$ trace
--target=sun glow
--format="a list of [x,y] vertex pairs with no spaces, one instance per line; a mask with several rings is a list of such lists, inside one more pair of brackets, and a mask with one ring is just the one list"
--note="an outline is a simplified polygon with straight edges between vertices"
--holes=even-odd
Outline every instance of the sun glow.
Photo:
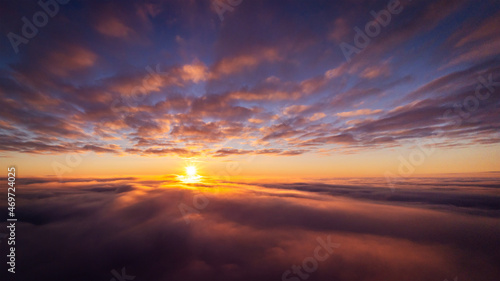
[[185,183],[196,183],[200,181],[202,177],[201,176],[197,174],[197,170],[196,166],[192,165],[190,165],[185,167],[185,175],[183,175],[179,176],[179,180]]
[[186,175],[189,177],[193,177],[197,175],[197,170],[195,166],[188,166],[184,169],[186,169]]

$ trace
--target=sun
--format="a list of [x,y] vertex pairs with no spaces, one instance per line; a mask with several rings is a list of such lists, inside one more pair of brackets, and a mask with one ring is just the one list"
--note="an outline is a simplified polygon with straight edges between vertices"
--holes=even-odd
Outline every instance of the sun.
[[197,170],[195,166],[188,166],[185,168],[187,177],[196,177],[197,175]]
[[202,176],[198,175],[197,167],[194,165],[191,164],[185,167],[185,175],[180,175],[179,174],[178,179],[184,183],[197,183],[201,181]]

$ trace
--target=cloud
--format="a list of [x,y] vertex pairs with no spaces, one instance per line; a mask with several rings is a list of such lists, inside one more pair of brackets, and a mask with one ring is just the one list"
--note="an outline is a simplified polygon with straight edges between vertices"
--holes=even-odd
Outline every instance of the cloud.
[[[85,179],[73,179],[62,182],[48,178],[21,178],[26,188],[17,194],[23,198],[23,207],[16,212],[24,220],[16,225],[17,240],[25,242],[16,245],[17,260],[31,269],[16,271],[17,276],[26,281],[51,279],[57,275],[58,280],[95,280],[113,277],[110,271],[125,268],[127,274],[146,280],[197,280],[201,278],[227,280],[269,280],[278,278],[293,265],[301,265],[304,259],[312,255],[318,245],[317,238],[341,244],[325,260],[319,263],[316,271],[308,273],[310,279],[364,280],[365,276],[358,276],[360,268],[366,269],[368,274],[380,276],[385,280],[400,280],[401,271],[415,279],[425,280],[446,278],[452,272],[466,280],[492,280],[498,276],[496,237],[500,234],[498,223],[498,197],[490,192],[492,182],[485,179],[425,179],[401,183],[395,193],[377,186],[385,179],[364,179],[357,183],[332,184],[299,182],[254,184],[250,183],[218,182],[217,187],[226,191],[214,194],[210,180],[193,190],[175,180],[175,175],[166,175],[159,179],[119,178]],[[204,208],[198,209],[193,204],[194,199],[201,196],[210,202]],[[54,256],[51,262],[39,267],[48,251]],[[196,211],[183,214],[179,209],[182,203]],[[481,261],[471,264],[470,259]]]
[[233,57],[224,58],[215,64],[213,72],[213,77],[216,78],[222,75],[227,75],[240,72],[241,71],[253,68],[264,62],[273,62],[280,59],[279,53],[276,49],[269,48],[265,49],[259,49],[250,54],[240,55]]
[[146,149],[130,148],[126,148],[125,152],[133,154],[148,155],[159,156],[174,155],[182,157],[195,157],[200,155],[200,153],[196,151],[189,150],[182,148],[150,148]]
[[317,112],[319,113],[316,113],[312,116],[310,118],[311,121],[316,121],[321,119],[325,117],[327,115],[321,112]]
[[195,61],[193,64],[189,65],[185,65],[182,67],[183,73],[183,79],[189,81],[193,81],[194,83],[198,83],[198,82],[207,80],[208,76],[208,72],[207,68],[203,63],[199,61]]
[[126,24],[119,20],[120,19],[110,17],[106,17],[96,25],[96,29],[101,33],[108,36],[122,38],[127,38],[132,32],[133,34],[133,30],[126,26]]
[[[109,2],[68,3],[26,44],[20,45],[20,53],[13,58],[10,44],[1,44],[3,63],[0,69],[0,99],[4,108],[0,114],[0,153],[79,153],[94,149],[99,153],[158,155],[199,155],[214,156],[228,139],[236,141],[233,149],[244,152],[250,144],[252,153],[277,149],[290,154],[309,148],[307,153],[342,152],[397,146],[399,141],[429,138],[439,128],[444,131],[442,147],[455,148],[493,145],[497,143],[498,97],[492,94],[464,119],[456,116],[474,94],[480,76],[498,81],[499,61],[494,58],[498,37],[494,27],[499,14],[491,2],[451,1],[424,1],[407,3],[401,13],[392,17],[389,25],[347,64],[339,48],[339,41],[354,40],[353,27],[365,25],[372,17],[365,7],[378,11],[387,6],[387,2],[339,1],[319,3],[280,2],[254,1],[239,5],[221,23],[209,2],[184,1],[126,2],[119,6]],[[29,4],[6,4],[0,15],[5,19],[4,33],[19,31],[22,16],[33,14]],[[460,31],[445,23],[452,22],[464,23]],[[451,119],[442,116],[452,109]]]
[[351,28],[348,22],[345,18],[340,18],[340,17],[336,19],[335,19],[332,30],[329,35],[329,39],[334,40],[338,42],[341,42],[350,31]]
[[361,109],[358,110],[346,112],[339,113],[335,114],[340,117],[351,117],[360,116],[377,114],[382,112],[382,110]]
[[292,156],[299,155],[303,154],[307,152],[307,150],[293,150],[285,151],[281,149],[266,149],[252,150],[248,150],[229,148],[223,148],[216,151],[214,157],[224,157],[236,155],[254,154],[259,155],[263,155],[286,156]]
[[385,62],[380,65],[376,66],[372,66],[365,69],[360,75],[364,78],[371,79],[382,76],[388,77],[391,73],[388,62]]

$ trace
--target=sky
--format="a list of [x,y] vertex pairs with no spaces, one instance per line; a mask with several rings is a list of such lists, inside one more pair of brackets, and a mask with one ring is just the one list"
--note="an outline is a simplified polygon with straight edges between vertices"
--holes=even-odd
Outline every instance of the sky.
[[15,275],[0,266],[0,280],[121,281],[248,281],[253,280],[270,281],[461,281],[500,280],[500,1],[442,0],[150,0],[0,0],[0,259],[0,263],[12,269],[10,253],[15,252]]
[[58,2],[3,1],[0,11],[2,38],[0,42],[0,155],[3,166],[17,165],[21,174],[27,176],[97,176],[158,175],[176,173],[188,162],[194,162],[208,175],[267,177],[355,177],[379,176],[402,177],[449,173],[487,173],[500,170],[500,96],[498,92],[500,71],[500,5],[498,1],[305,1],[301,0],[253,1],[92,1],[62,1]]

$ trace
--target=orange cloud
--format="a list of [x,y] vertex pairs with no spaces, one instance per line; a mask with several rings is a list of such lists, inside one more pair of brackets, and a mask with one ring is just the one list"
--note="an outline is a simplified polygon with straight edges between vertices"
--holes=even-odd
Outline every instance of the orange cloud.
[[359,110],[346,112],[338,113],[337,112],[336,116],[343,117],[350,117],[364,115],[371,115],[376,114],[382,112],[382,110],[381,110],[361,109]]
[[79,46],[73,45],[67,45],[66,49],[59,49],[48,54],[43,62],[45,68],[49,70],[52,74],[63,77],[68,75],[70,72],[83,69],[88,68],[94,65],[97,59],[97,55],[91,51],[85,48]]
[[263,62],[271,62],[276,61],[280,59],[277,49],[267,48],[269,49],[259,50],[256,52],[223,59],[215,65],[213,76],[213,78],[217,78],[217,77],[236,73],[241,71],[245,69],[253,68]]
[[121,38],[125,38],[129,37],[129,35],[133,33],[133,30],[124,24],[123,22],[116,18],[112,17],[104,17],[96,24],[95,28],[96,28],[98,32],[107,36]]
[[208,77],[207,67],[201,62],[199,61],[195,61],[194,63],[189,65],[189,64],[183,66],[182,69],[183,73],[181,75],[184,81],[191,81],[195,83],[197,83],[200,81],[205,81]]

